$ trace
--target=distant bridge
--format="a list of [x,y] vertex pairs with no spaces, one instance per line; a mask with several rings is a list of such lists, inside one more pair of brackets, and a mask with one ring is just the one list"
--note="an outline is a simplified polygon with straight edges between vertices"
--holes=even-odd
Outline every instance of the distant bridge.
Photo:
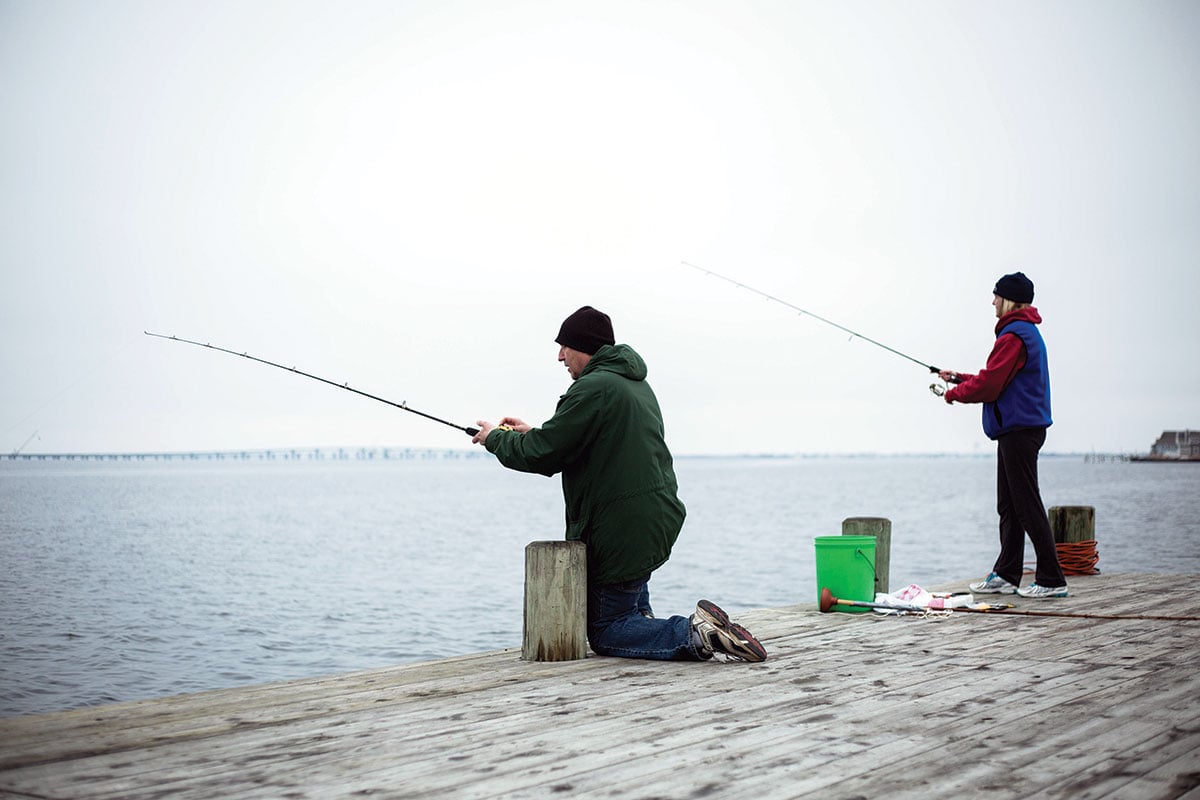
[[1084,461],[1089,463],[1096,462],[1121,461],[1126,461],[1137,460],[1128,453],[1097,453],[1093,452],[1084,454]]
[[313,448],[164,452],[80,453],[24,453],[16,452],[0,455],[3,459],[29,461],[186,461],[209,460],[227,461],[366,460],[458,459],[479,458],[490,455],[484,451],[399,447],[370,447],[348,448],[339,447],[334,449]]

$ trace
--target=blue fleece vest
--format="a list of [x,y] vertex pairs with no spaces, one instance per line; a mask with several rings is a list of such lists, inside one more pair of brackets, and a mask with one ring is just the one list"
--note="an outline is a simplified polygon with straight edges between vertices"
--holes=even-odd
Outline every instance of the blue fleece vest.
[[1010,333],[1018,335],[1024,344],[1026,352],[1026,363],[1017,373],[995,402],[983,404],[982,418],[984,433],[992,440],[1015,429],[1045,427],[1052,425],[1048,363],[1044,342],[1036,325],[1025,320],[1016,320],[1006,325],[997,333],[997,337]]

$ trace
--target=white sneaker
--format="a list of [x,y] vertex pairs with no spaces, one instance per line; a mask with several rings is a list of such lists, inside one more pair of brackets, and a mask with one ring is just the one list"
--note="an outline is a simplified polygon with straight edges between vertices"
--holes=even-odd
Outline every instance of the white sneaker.
[[1041,586],[1035,582],[1026,587],[1017,590],[1017,594],[1022,597],[1042,599],[1049,598],[1060,598],[1068,596],[1068,590],[1066,586],[1052,587]]
[[994,572],[991,572],[984,581],[968,584],[972,592],[982,594],[1009,594],[1019,592],[1018,587],[1010,583]]

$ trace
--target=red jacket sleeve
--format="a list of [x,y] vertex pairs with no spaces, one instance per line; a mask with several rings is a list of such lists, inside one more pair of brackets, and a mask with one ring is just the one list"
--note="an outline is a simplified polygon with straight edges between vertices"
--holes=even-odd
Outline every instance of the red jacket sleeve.
[[945,394],[946,402],[976,403],[994,402],[1026,362],[1025,345],[1017,334],[1007,333],[997,339],[984,369],[976,375],[964,375],[962,381]]

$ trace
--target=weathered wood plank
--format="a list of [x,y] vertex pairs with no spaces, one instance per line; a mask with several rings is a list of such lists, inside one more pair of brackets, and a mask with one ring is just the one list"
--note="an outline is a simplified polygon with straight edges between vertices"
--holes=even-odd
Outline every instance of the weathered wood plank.
[[[810,795],[911,797],[992,790],[999,796],[1121,796],[1131,786],[1160,788],[1166,797],[1192,790],[1200,732],[1194,654],[1200,647],[1200,623],[962,614],[931,618],[816,613],[812,604],[741,614],[740,618],[766,642],[772,658],[761,664],[653,663],[600,658],[550,664],[522,663],[515,651],[29,718],[0,721],[0,797],[157,798],[404,797],[691,797],[737,784],[738,792],[767,799]],[[1022,607],[1133,613],[1137,608],[1197,615],[1197,601],[1177,588],[1194,582],[1177,576],[1093,576],[1072,580],[1072,598],[1054,602],[1021,601]]]
[[491,732],[484,732],[487,733],[493,733]]

